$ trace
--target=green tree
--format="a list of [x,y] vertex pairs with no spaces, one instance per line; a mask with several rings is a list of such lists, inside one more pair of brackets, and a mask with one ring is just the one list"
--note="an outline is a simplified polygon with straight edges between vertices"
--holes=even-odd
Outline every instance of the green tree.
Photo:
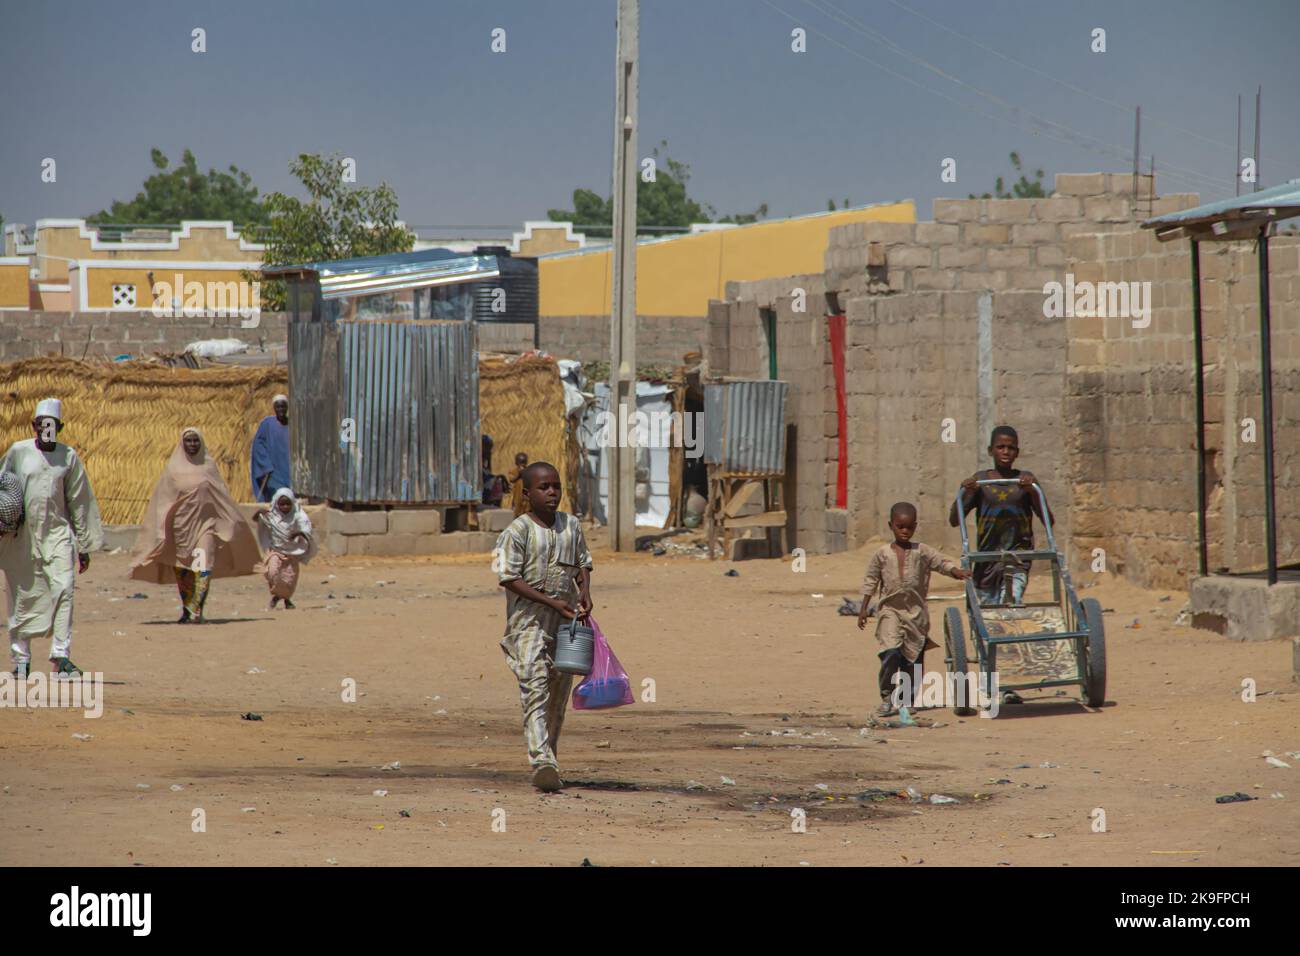
[[967,196],[972,199],[979,198],[987,199],[992,198],[1006,199],[1011,198],[1044,198],[1047,194],[1043,187],[1042,182],[1044,171],[1040,169],[1034,171],[1034,180],[1029,180],[1024,174],[1021,161],[1018,152],[1010,152],[1009,158],[1014,170],[1019,176],[1019,180],[1012,184],[1011,191],[1007,192],[1004,187],[1004,179],[999,176],[995,182],[995,190],[993,194],[985,193],[980,196],[973,194]]
[[[290,172],[301,182],[309,197],[306,202],[278,192],[268,193],[263,203],[270,216],[263,265],[283,265],[405,252],[412,250],[415,235],[397,222],[398,201],[394,190],[384,182],[375,187],[351,186],[344,181],[345,160],[336,155],[301,154],[290,165]],[[283,308],[283,283],[276,281],[263,283],[261,293],[262,307],[273,310]]]
[[157,172],[145,179],[141,192],[130,202],[114,201],[109,208],[86,218],[91,223],[177,224],[183,220],[230,220],[239,228],[262,225],[267,221],[267,212],[249,175],[232,164],[224,173],[211,168],[206,174],[200,172],[192,152],[186,148],[180,165],[169,169],[169,159],[155,146],[151,151],[151,160]]
[[[717,214],[714,207],[691,198],[686,190],[690,175],[689,166],[668,156],[668,140],[663,140],[651,151],[656,163],[654,180],[649,182],[642,180],[637,183],[637,227],[675,227],[684,230],[694,223],[713,222]],[[590,189],[580,188],[573,192],[573,209],[548,209],[548,218],[552,221],[570,221],[581,227],[591,237],[608,237],[612,235],[613,201]],[[751,223],[768,215],[765,202],[751,213],[733,214],[715,221],[740,224]]]

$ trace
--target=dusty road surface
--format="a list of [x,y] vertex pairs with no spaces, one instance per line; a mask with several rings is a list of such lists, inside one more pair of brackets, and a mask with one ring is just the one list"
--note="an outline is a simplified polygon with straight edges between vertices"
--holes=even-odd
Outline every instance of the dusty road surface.
[[[1107,707],[1089,711],[1074,691],[1003,709],[999,719],[956,718],[949,708],[917,715],[942,726],[863,730],[876,700],[874,638],[834,612],[843,595],[855,595],[868,551],[809,559],[805,574],[783,561],[713,563],[677,554],[616,556],[597,548],[593,587],[598,617],[638,688],[652,678],[655,700],[613,711],[569,713],[559,752],[568,790],[544,797],[529,786],[516,690],[499,648],[505,603],[484,555],[421,559],[322,559],[305,569],[297,610],[268,612],[259,578],[216,581],[203,627],[178,626],[175,590],[126,581],[127,555],[98,555],[77,593],[74,660],[109,679],[100,719],[73,710],[0,708],[0,864],[187,865],[580,864],[585,857],[597,865],[1300,865],[1300,758],[1300,687],[1291,680],[1288,644],[1240,643],[1172,623],[1186,597],[1109,583],[1084,591],[1107,607],[1110,671]],[[1258,686],[1258,700],[1243,703],[1240,682],[1249,676]],[[1214,797],[1239,791],[1259,799],[1219,806]],[[893,795],[909,786],[924,795],[919,805]],[[934,592],[954,594],[956,582],[936,577]],[[795,808],[806,813],[806,832],[793,832]],[[342,700],[347,678],[356,680],[356,702]],[[1104,810],[1106,832],[1094,832],[1094,810]],[[935,792],[957,798],[956,804],[930,804]],[[936,639],[943,602],[932,603]],[[931,651],[928,665],[941,669],[943,652]],[[1269,765],[1266,750],[1291,767]]]

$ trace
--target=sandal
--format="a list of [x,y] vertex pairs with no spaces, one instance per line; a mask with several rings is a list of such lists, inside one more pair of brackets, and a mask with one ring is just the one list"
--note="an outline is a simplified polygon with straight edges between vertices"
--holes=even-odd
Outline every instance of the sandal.
[[59,657],[49,659],[52,666],[52,675],[60,679],[69,679],[83,676],[83,672],[67,657]]

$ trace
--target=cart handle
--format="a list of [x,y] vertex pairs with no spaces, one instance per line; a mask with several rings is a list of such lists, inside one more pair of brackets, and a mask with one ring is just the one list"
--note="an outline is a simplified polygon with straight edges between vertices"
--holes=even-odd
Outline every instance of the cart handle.
[[[1037,482],[1033,482],[1030,487],[1037,495],[1042,508],[1042,520],[1044,524],[1048,550],[1057,551],[1055,543],[1050,509],[1044,492]],[[956,506],[959,519],[958,525],[961,535],[963,552],[970,551],[967,529],[965,523],[966,516],[963,502],[965,489],[959,485],[956,496]],[[998,478],[996,479],[980,479],[976,481],[977,486],[992,485],[1019,485],[1019,478]]]

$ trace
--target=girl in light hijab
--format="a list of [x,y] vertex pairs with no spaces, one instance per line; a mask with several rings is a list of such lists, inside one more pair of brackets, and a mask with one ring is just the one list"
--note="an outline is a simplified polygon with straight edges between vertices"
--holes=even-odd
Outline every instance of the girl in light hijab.
[[200,432],[195,428],[186,428],[153,492],[136,545],[136,556],[128,574],[132,579],[157,583],[176,582],[184,611],[178,623],[202,623],[204,606],[212,578],[254,574],[261,557],[254,531],[231,497],[212,457],[208,454]]
[[270,509],[260,509],[253,517],[259,522],[258,539],[267,556],[260,567],[267,581],[271,596],[268,610],[275,610],[278,600],[283,599],[285,609],[295,608],[291,598],[298,582],[299,564],[309,562],[316,552],[310,519],[299,505],[292,491],[287,488],[281,488],[273,494]]

